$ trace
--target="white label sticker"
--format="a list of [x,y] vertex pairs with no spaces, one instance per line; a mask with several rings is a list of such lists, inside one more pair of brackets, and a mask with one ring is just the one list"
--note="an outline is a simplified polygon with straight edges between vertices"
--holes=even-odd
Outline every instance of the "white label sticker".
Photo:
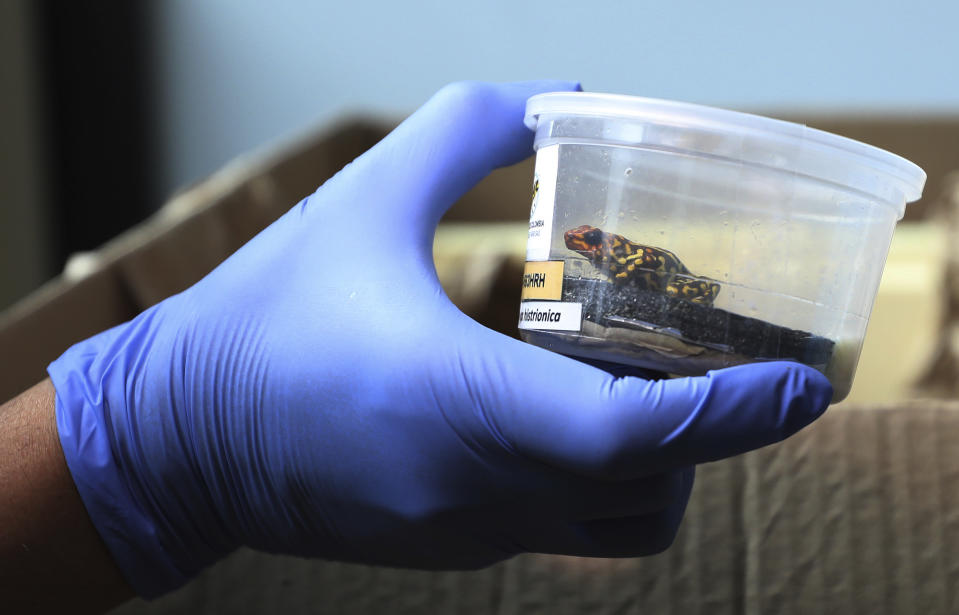
[[549,259],[559,152],[559,144],[540,148],[537,153],[534,177],[534,188],[530,214],[529,231],[527,247],[527,261],[545,261]]
[[521,303],[518,328],[523,329],[572,331],[580,331],[581,327],[582,304],[550,301],[526,301]]

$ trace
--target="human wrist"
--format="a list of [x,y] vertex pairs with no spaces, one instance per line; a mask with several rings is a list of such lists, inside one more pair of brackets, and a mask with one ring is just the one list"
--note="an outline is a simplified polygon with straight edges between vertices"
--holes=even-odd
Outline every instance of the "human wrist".
[[45,380],[0,407],[0,494],[0,558],[0,594],[5,612],[60,612],[68,609],[75,613],[102,612],[128,599],[132,593],[93,527],[75,488],[60,447],[55,421],[55,391],[50,381]]

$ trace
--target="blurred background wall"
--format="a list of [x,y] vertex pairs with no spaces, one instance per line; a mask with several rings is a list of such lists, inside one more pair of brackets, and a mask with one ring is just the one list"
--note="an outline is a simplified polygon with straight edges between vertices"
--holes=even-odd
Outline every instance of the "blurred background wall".
[[937,112],[959,110],[959,79],[954,78],[954,62],[959,56],[959,4],[953,0],[804,0],[797,2],[678,0],[609,0],[591,3],[560,0],[515,0],[391,2],[380,0],[341,2],[230,0],[174,0],[156,4],[158,109],[162,147],[163,184],[167,189],[210,172],[233,155],[281,135],[358,110],[397,115],[409,113],[445,82],[461,79],[510,80],[550,77],[581,80],[586,89],[676,99],[748,110],[828,110]]
[[153,128],[156,123],[153,53],[159,51],[152,38],[150,4],[117,0],[78,3],[55,0],[1,0],[0,7],[0,185],[2,189],[0,208],[0,310],[58,272],[71,253],[94,248],[147,216],[160,205],[166,190],[160,182]]
[[42,142],[40,138],[41,114],[38,108],[40,99],[37,85],[38,69],[33,47],[30,15],[25,1],[0,2],[0,186],[3,192],[0,207],[0,309],[35,286],[52,272],[53,264],[50,254],[52,239],[44,189]]
[[534,0],[436,1],[401,3],[373,0],[345,2],[226,0],[101,0],[94,3],[6,0],[0,3],[0,28],[3,105],[0,109],[0,173],[4,185],[0,237],[4,247],[0,278],[0,309],[59,270],[69,252],[93,248],[157,208],[175,189],[200,179],[239,154],[357,112],[398,118],[415,108],[446,82],[461,79],[506,80],[550,77],[580,79],[586,89],[669,98],[794,117],[807,113],[951,115],[959,113],[959,79],[954,78],[954,61],[959,55],[959,4],[951,0],[808,0],[801,2],[614,0],[594,3]]

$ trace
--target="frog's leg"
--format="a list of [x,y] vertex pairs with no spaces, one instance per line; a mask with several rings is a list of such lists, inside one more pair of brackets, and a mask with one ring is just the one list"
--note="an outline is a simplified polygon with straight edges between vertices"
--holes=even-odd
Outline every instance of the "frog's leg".
[[[619,271],[616,275],[617,282],[625,282],[640,283],[644,270],[649,268],[644,266],[647,260],[647,255],[642,250],[640,252],[621,257],[617,259],[619,266]],[[641,287],[646,289],[646,284]]]
[[698,279],[694,277],[685,275],[677,275],[669,284],[666,289],[666,294],[689,301],[694,303],[706,305],[712,305],[720,289],[720,285],[714,281]]

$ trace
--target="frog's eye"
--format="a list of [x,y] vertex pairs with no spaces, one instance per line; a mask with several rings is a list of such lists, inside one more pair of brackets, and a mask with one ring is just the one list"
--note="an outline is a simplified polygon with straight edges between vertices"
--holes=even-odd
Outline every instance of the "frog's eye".
[[584,234],[584,239],[590,244],[597,244],[601,243],[602,239],[602,232],[598,229],[593,229]]

